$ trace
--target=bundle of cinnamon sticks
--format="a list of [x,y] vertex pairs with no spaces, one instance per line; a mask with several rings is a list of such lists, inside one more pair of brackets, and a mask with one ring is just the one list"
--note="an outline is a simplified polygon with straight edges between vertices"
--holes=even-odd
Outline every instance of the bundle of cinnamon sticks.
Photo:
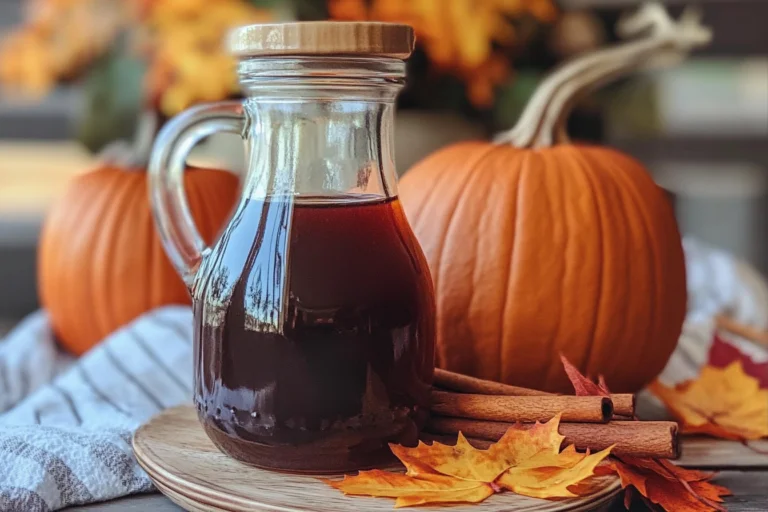
[[560,433],[565,436],[564,445],[574,444],[580,450],[598,451],[614,445],[613,454],[638,457],[675,458],[679,457],[678,427],[675,422],[661,421],[635,421],[635,396],[630,394],[613,394],[609,396],[566,396],[484,380],[436,368],[432,394],[431,417],[423,435],[424,440],[442,440],[461,431],[474,446],[484,447],[498,440],[510,427],[529,428],[537,421],[545,422],[561,413]]

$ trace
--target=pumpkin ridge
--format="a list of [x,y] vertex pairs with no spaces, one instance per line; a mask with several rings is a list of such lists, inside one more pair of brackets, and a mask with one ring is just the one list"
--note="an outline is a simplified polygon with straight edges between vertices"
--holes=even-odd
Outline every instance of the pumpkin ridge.
[[[434,157],[436,160],[435,167],[444,171],[435,173],[436,177],[432,183],[432,186],[428,187],[426,193],[417,203],[416,210],[412,205],[410,215],[406,212],[406,217],[414,230],[420,228],[418,223],[421,218],[421,212],[425,209],[427,204],[432,201],[435,196],[440,183],[445,174],[445,166],[439,165],[443,160],[436,158],[449,155],[452,152],[447,149],[443,151],[438,151]],[[397,188],[398,198],[402,200],[404,204],[404,212],[405,210],[405,204],[412,204],[407,200],[408,190],[407,184],[412,178],[413,174],[406,173],[398,183]],[[401,190],[406,190],[406,197],[401,196]],[[416,164],[417,167],[421,162]]]
[[[610,188],[606,193],[607,198],[609,193],[613,193],[614,201],[611,210],[614,214],[618,211],[620,218],[618,222],[620,229],[610,229],[610,231],[615,233],[621,230],[623,238],[622,254],[620,256],[623,260],[629,262],[632,258],[627,249],[629,245],[626,241],[631,238],[630,227],[632,222],[628,213],[626,203],[622,200],[624,193],[615,180],[611,179],[603,180],[600,182],[603,187],[609,184]],[[623,310],[621,315],[614,314],[612,321],[621,316],[621,326],[616,330],[620,333],[627,333],[627,322],[634,299],[632,300],[625,300],[623,303]],[[623,272],[623,289],[632,289],[632,273],[628,272]],[[631,346],[624,349],[630,351],[631,355],[628,354],[630,360],[640,360],[641,355],[639,350]],[[589,157],[589,153],[585,152],[583,157],[592,164],[595,164]],[[641,348],[638,343],[636,348]],[[634,354],[635,350],[639,353]]]
[[[66,272],[55,272],[50,268],[52,259],[43,255],[56,252],[56,248],[67,243],[73,243],[75,240],[64,240],[61,233],[72,232],[70,228],[87,208],[87,204],[84,200],[77,204],[77,208],[65,211],[66,215],[54,217],[53,221],[46,222],[41,233],[41,244],[39,257],[43,265],[49,269],[45,273],[50,276],[49,281],[42,281],[42,276],[38,276],[40,287],[45,290],[52,290],[52,292],[40,291],[42,307],[47,308],[56,303],[56,297],[69,289],[68,283],[74,272],[71,268]],[[60,316],[52,317],[52,324],[56,335],[62,338],[66,337],[69,332],[79,330],[72,313],[77,305],[77,300],[62,301],[59,307],[67,313]],[[62,209],[68,195],[72,194],[73,187],[83,187],[89,177],[84,175],[75,178],[75,180],[54,205],[51,210],[56,211]],[[83,231],[74,231],[75,236],[86,236],[87,232]]]
[[[95,313],[87,322],[79,321],[79,314],[84,310],[95,312],[96,301],[93,291],[93,273],[98,262],[93,261],[93,252],[86,257],[91,261],[83,262],[84,256],[79,254],[80,263],[90,265],[88,271],[83,273],[86,283],[77,284],[77,274],[83,271],[77,265],[68,267],[66,272],[62,272],[64,277],[62,293],[71,293],[76,290],[75,295],[66,300],[61,301],[60,308],[63,316],[67,318],[73,328],[63,336],[70,338],[93,340],[96,333],[100,332]],[[90,227],[99,223],[100,219],[98,214],[110,200],[109,194],[101,191],[112,187],[117,181],[117,175],[111,167],[93,170],[91,174],[82,175],[83,182],[75,182],[72,191],[78,196],[87,196],[93,193],[96,197],[93,202],[79,201],[83,209],[78,211],[80,215],[75,216],[73,212],[66,218],[70,221],[63,233],[76,233],[85,238],[89,247],[96,247],[96,240]],[[64,242],[73,246],[78,245],[71,239]],[[60,225],[57,232],[63,232]]]
[[[151,239],[155,230],[152,208],[147,208],[143,213],[144,219],[141,223],[142,226],[139,238],[142,244],[147,244],[152,248]],[[154,283],[156,278],[154,274],[155,254],[154,247],[149,252],[145,261],[145,279],[149,279],[149,283]],[[146,286],[144,290],[143,304],[151,304],[152,296],[152,286]],[[148,192],[147,197],[149,196]]]
[[[592,153],[598,147],[590,147],[581,149],[579,156],[598,178],[601,189],[604,189],[606,180],[614,186],[623,178],[616,178],[616,173],[627,175],[626,171],[619,169],[614,169],[603,163],[603,159],[596,159]],[[625,289],[629,291],[630,296],[621,297],[625,302],[623,308],[627,308],[626,301],[633,302],[637,300],[638,293],[632,282],[631,276],[637,272],[637,267],[632,265],[638,260],[634,255],[629,255],[625,261],[629,266],[622,275],[630,276]],[[601,368],[601,361],[604,361],[603,352],[598,349],[597,353],[591,352],[588,372],[593,375],[599,372],[595,368]],[[629,351],[625,355],[631,359],[630,352],[638,350],[637,358],[642,356],[642,343],[628,343],[624,350]],[[650,237],[648,227],[642,219],[639,224],[644,240]],[[626,195],[621,188],[616,190],[622,204],[621,209],[623,218],[627,216],[622,198]],[[645,333],[640,339],[647,339],[652,335],[648,333],[649,328],[653,332],[652,323],[645,323]],[[651,317],[654,313],[654,305],[657,301],[653,300],[648,307]],[[595,346],[602,347],[611,334],[605,332],[602,344]],[[621,334],[631,340],[637,337],[637,333],[633,332],[628,336]],[[627,222],[624,226],[625,234],[629,231],[631,223]],[[637,209],[637,201],[630,199],[633,208]],[[610,191],[602,190],[601,195],[606,198]],[[614,209],[609,207],[609,214],[615,214]],[[611,322],[615,321],[615,317],[620,315],[612,315]],[[621,323],[626,325],[626,319]],[[609,246],[615,246],[612,242]],[[629,270],[635,268],[634,272]],[[602,215],[601,218],[608,218]],[[654,283],[649,283],[652,287]],[[653,293],[649,294],[651,298]]]
[[[139,232],[133,220],[135,214],[142,211],[142,206],[146,206],[148,201],[146,191],[146,177],[142,174],[136,174],[131,177],[132,181],[131,193],[125,210],[127,218],[131,219],[130,229],[126,229],[124,219],[120,230],[114,232],[113,248],[120,253],[124,246],[128,250],[137,241]],[[117,322],[127,322],[135,316],[136,311],[140,311],[140,307],[136,310],[132,309],[137,300],[132,290],[114,295],[110,294],[114,298],[111,302],[111,318]],[[142,260],[134,260],[138,268],[123,268],[113,263],[112,267],[115,274],[112,278],[112,282],[125,282],[125,278],[146,279],[146,275],[142,272],[145,268],[146,262]],[[122,276],[121,273],[131,271],[135,272],[136,276]]]
[[[493,207],[499,203],[490,200],[494,191],[499,189],[494,186],[495,176],[487,180],[490,185],[490,192],[483,195],[483,204],[481,216],[474,225],[481,233],[490,216],[506,215],[506,211],[499,212]],[[480,265],[474,264],[472,273],[470,297],[468,308],[468,317],[475,309],[474,305],[478,299],[475,289],[475,283],[488,279],[487,275],[478,275]],[[509,167],[508,156],[509,147],[504,151],[494,152],[494,159],[488,162],[488,167],[494,169],[502,167]],[[474,251],[475,256],[472,261],[476,262],[480,261],[479,254],[485,248],[476,241]],[[503,336],[496,336],[494,349],[498,352],[504,343]],[[499,380],[503,378],[500,362],[496,376],[488,374],[483,376]],[[503,172],[509,174],[513,173],[517,175],[516,180],[519,180],[519,173],[515,170],[505,168]],[[508,279],[510,271],[508,263],[506,277],[504,282]],[[503,313],[500,317],[500,328],[504,321]],[[516,158],[513,162],[516,168],[520,167]],[[505,289],[502,295],[505,299],[507,294]],[[511,256],[511,243],[509,251],[508,256]],[[480,304],[481,310],[484,304]]]
[[[657,261],[661,259],[660,251],[656,243],[656,239],[652,234],[652,222],[649,218],[649,213],[646,209],[644,201],[638,199],[644,195],[637,189],[635,181],[623,170],[626,166],[621,168],[614,164],[609,166],[612,175],[623,181],[624,187],[635,208],[640,214],[641,224],[643,229],[644,237],[650,245],[653,257],[646,260],[651,268],[650,274],[655,278],[649,280],[648,284],[651,288],[650,299],[650,320],[646,325],[646,333],[642,340],[646,341],[659,336],[658,315],[655,307],[659,303],[657,280],[664,280],[663,272],[658,268]],[[600,161],[607,160],[594,158],[593,165],[600,165]],[[637,166],[636,162],[632,162],[632,166]],[[666,225],[661,227],[666,230]],[[658,358],[653,356],[653,360]]]
[[[559,171],[557,162],[553,162],[553,156],[551,151],[535,151],[543,159],[543,168],[544,172],[548,172],[553,178],[546,178],[557,180],[560,193],[556,201],[562,205],[568,205],[568,199],[565,195],[561,173]],[[546,351],[551,354],[557,354],[562,353],[563,348],[560,346],[561,332],[563,322],[562,317],[565,310],[564,298],[564,294],[558,294],[559,307],[556,314],[550,315],[556,322],[552,337],[548,340]],[[561,282],[566,282],[569,266],[569,259],[565,257],[560,273],[556,278]],[[559,366],[548,365],[543,381],[548,384],[551,380],[553,370],[563,372]],[[570,218],[568,215],[558,215],[554,208],[554,201],[549,201],[550,213],[553,220],[561,217],[567,223]],[[571,226],[566,224],[564,231],[565,235],[564,247],[567,249],[569,245]]]
[[596,188],[594,180],[600,176],[594,176],[588,163],[583,156],[583,152],[577,145],[567,145],[566,147],[576,165],[580,169],[588,184],[592,200],[596,210],[598,238],[600,243],[599,283],[594,315],[590,330],[591,340],[586,349],[586,354],[584,358],[585,363],[583,367],[584,373],[590,375],[594,373],[594,365],[592,360],[593,348],[597,342],[597,330],[602,314],[602,309],[605,296],[606,268],[605,264],[606,258],[606,245],[604,233],[603,219],[605,214],[605,206],[601,200],[601,195]]
[[[483,176],[483,172],[487,167],[483,164],[487,162],[498,148],[496,145],[490,145],[477,159],[475,165],[470,167],[466,173],[466,179],[462,187],[459,188],[456,201],[452,210],[455,214],[451,218],[443,234],[442,241],[436,262],[437,275],[435,279],[435,288],[439,279],[445,268],[443,264],[445,251],[451,236],[452,232],[458,224],[455,220],[462,216],[457,213],[463,210],[468,203],[468,201],[472,201],[473,195],[468,193],[471,184],[475,182]],[[470,307],[472,299],[471,294],[466,307]],[[451,345],[462,342],[461,341],[453,339]],[[478,363],[475,359],[473,366]],[[474,333],[470,332],[474,339]]]
[[[440,276],[443,271],[443,259],[446,242],[452,226],[460,216],[454,214],[458,211],[459,205],[466,197],[467,185],[474,175],[479,172],[483,167],[479,164],[498,147],[494,145],[489,144],[467,168],[465,179],[461,185],[457,187],[456,199],[451,209],[454,213],[440,237],[440,245],[436,252],[437,256],[434,261],[433,282],[433,287],[437,290],[440,282]],[[447,359],[443,353],[441,358],[444,365]],[[438,330],[442,331],[441,322],[438,322]],[[437,300],[442,301],[442,296],[439,296]]]
[[[107,254],[103,257],[105,261],[104,274],[106,278],[99,284],[103,297],[101,298],[107,321],[99,326],[100,338],[110,332],[110,325],[123,325],[127,320],[124,315],[126,302],[125,292],[121,290],[114,290],[115,283],[121,283],[120,274],[122,270],[118,264],[118,259],[115,255],[121,252],[120,236],[128,238],[135,236],[132,215],[137,202],[141,201],[143,194],[137,192],[136,184],[140,186],[145,177],[142,173],[121,170],[120,172],[129,172],[128,176],[124,177],[126,183],[124,188],[119,195],[115,195],[116,199],[112,207],[116,213],[110,218],[108,228],[103,230],[109,237],[106,244]],[[145,276],[129,276],[129,279],[141,279]],[[129,265],[128,270],[132,269]]]
[[[421,212],[425,209],[427,204],[435,197],[438,186],[445,178],[448,173],[444,172],[437,172],[435,180],[428,189],[425,196],[419,201],[415,210],[413,210],[410,217],[415,221],[421,218]],[[430,165],[434,165],[438,169],[445,169],[447,166],[442,165],[443,158],[438,159],[437,156],[445,157],[446,160],[453,161],[453,158],[449,159],[448,158],[453,152],[446,149],[446,150],[438,152],[434,157],[436,159],[435,163],[430,161]],[[397,192],[399,198],[403,180],[408,180],[408,173],[406,173],[398,186]],[[418,227],[414,224],[412,227],[415,229]],[[421,162],[415,164],[418,166]],[[464,146],[456,146],[460,147]]]
[[[98,311],[94,316],[96,338],[91,336],[88,342],[93,343],[97,342],[101,336],[109,332],[112,314],[110,296],[111,277],[113,273],[114,251],[112,245],[112,237],[121,228],[117,219],[122,219],[121,213],[125,210],[124,204],[127,195],[131,192],[133,181],[130,177],[122,177],[120,169],[111,170],[117,178],[117,190],[109,190],[105,188],[102,192],[109,204],[107,211],[97,222],[101,222],[102,226],[97,231],[93,241],[94,253],[99,255],[99,261],[95,262],[93,271],[89,273],[91,281],[88,286],[92,299],[104,307],[94,308]],[[104,212],[95,208],[94,211]]]
[[[621,206],[622,217],[628,220],[624,223],[626,236],[633,237],[626,205],[628,200],[632,207],[632,211],[636,212],[638,208],[638,202],[635,197],[631,197],[626,190],[625,176],[617,177],[617,174],[626,175],[624,170],[608,165],[604,165],[594,152],[601,149],[593,146],[585,149],[582,153],[582,157],[592,166],[611,178],[610,182],[616,187]],[[631,352],[626,354],[632,361],[635,356],[640,360],[644,351],[642,343],[628,343],[624,350]],[[632,282],[632,275],[638,272],[636,263],[632,263],[636,268],[631,272],[624,272],[629,278],[626,283],[625,289],[634,291],[631,298],[626,296],[626,300],[636,301],[638,294]],[[634,222],[639,228],[644,240],[650,237],[648,225],[640,215],[639,221]],[[646,340],[654,335],[653,322],[645,322],[645,332],[640,336],[640,340]],[[653,292],[647,295],[652,298],[648,306],[649,316],[654,317],[656,300]],[[628,262],[636,262],[636,255],[630,254],[624,254]],[[633,331],[629,336],[623,335],[624,337],[633,338],[638,336]],[[622,325],[626,327],[627,314],[625,313]],[[647,279],[649,286],[654,286],[653,279]],[[618,187],[619,182],[622,186]],[[637,218],[638,214],[633,216]],[[625,328],[622,333],[626,332]]]
[[[678,281],[678,286],[675,288],[683,291],[679,310],[674,321],[658,322],[662,329],[660,332],[667,332],[670,325],[677,325],[676,330],[672,332],[677,345],[687,310],[686,269],[681,235],[677,223],[661,223],[661,224],[667,235],[665,241],[673,243],[664,243],[662,254],[664,261],[668,260],[681,262],[680,268],[670,273],[663,267],[658,267],[658,273],[662,272],[664,281],[669,281],[671,277]],[[656,205],[657,212],[646,212],[656,220],[660,210],[674,219],[674,211],[663,191],[647,173],[644,178],[648,179],[658,193],[656,195]],[[661,372],[669,358],[668,354],[657,371]],[[658,287],[658,282],[653,283]],[[670,349],[670,355],[674,348]],[[661,293],[656,289],[657,294]]]
[[509,289],[514,287],[515,281],[513,278],[513,271],[516,267],[516,260],[518,252],[517,245],[520,238],[519,233],[522,223],[520,219],[521,188],[525,171],[530,167],[531,152],[525,152],[517,174],[517,182],[514,188],[516,190],[515,199],[515,209],[514,216],[515,222],[514,229],[511,238],[508,271],[507,274],[507,284],[501,311],[502,312],[499,347],[501,351],[498,361],[499,381],[504,382],[508,380],[502,369],[506,367],[507,340],[506,331],[506,326],[508,317],[507,310],[509,302],[509,296],[514,293]]

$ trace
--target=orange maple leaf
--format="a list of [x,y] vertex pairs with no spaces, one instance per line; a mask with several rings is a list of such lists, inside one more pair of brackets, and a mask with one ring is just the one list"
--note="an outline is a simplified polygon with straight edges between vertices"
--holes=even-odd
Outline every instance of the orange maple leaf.
[[[605,465],[597,469],[596,474],[607,474],[614,471],[620,478],[622,487],[628,490],[633,487],[647,500],[670,512],[706,512],[714,510],[723,511],[722,498],[731,494],[727,488],[713,484],[709,481],[715,474],[681,468],[666,460],[642,459],[627,457],[614,457]],[[631,500],[627,498],[624,502],[628,509]]]
[[444,502],[480,502],[495,493],[506,489],[522,495],[541,498],[575,497],[574,489],[586,479],[592,476],[597,465],[609,455],[611,448],[592,454],[578,453],[572,445],[560,452],[560,447],[564,437],[558,433],[560,417],[557,416],[545,424],[537,424],[530,430],[509,429],[499,441],[484,450],[474,448],[460,432],[455,447],[435,442],[430,445],[420,442],[414,449],[390,444],[393,453],[399,458],[406,468],[405,474],[377,470],[360,472],[357,476],[346,476],[342,481],[328,481],[329,484],[347,494],[392,497],[397,498],[395,507],[401,507]]
[[[632,499],[631,489],[635,489],[641,496],[643,500],[659,505],[665,510],[671,512],[703,512],[715,510],[722,511],[722,497],[732,494],[727,488],[709,483],[714,474],[680,468],[667,460],[659,459],[624,457],[612,456],[607,462],[596,469],[594,474],[603,475],[615,473],[620,477],[622,487],[626,489],[625,506],[629,510]],[[577,395],[605,395],[610,393],[607,384],[601,375],[597,385],[579,372],[577,368],[561,355],[562,360],[566,373],[574,386]]]
[[697,379],[684,382],[674,387],[668,387],[656,380],[649,388],[681,423],[685,433],[700,433],[722,438],[746,441],[768,437],[768,390],[760,389],[759,381],[745,373],[740,361],[736,361],[724,368],[705,366]]

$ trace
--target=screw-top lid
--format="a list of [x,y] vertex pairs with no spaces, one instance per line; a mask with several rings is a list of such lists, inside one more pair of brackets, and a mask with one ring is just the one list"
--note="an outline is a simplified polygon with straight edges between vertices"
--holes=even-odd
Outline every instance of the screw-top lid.
[[415,39],[412,27],[401,24],[373,22],[352,22],[318,21],[269,24],[257,24],[240,27],[233,30],[229,37],[230,52],[239,57],[258,56],[347,55],[366,55],[406,59],[413,51]]

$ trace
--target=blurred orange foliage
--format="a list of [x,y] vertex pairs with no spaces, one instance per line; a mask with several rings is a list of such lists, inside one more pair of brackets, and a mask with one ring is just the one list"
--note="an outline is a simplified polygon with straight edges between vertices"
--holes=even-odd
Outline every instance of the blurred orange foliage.
[[27,21],[0,43],[0,81],[8,87],[33,95],[42,95],[51,89],[57,82],[77,77],[99,57],[106,53],[119,36],[126,34],[130,48],[147,61],[146,94],[148,103],[170,116],[197,102],[219,100],[237,91],[234,61],[227,53],[223,45],[225,34],[233,26],[270,20],[271,13],[242,0],[35,0],[30,3]]
[[557,9],[551,0],[329,0],[329,13],[333,19],[381,21],[407,23],[414,27],[418,40],[437,69],[455,74],[467,84],[469,99],[477,106],[489,106],[493,99],[493,88],[507,78],[510,72],[509,60],[502,50],[514,47],[517,35],[512,20],[527,14],[543,22],[553,21],[557,15]]

